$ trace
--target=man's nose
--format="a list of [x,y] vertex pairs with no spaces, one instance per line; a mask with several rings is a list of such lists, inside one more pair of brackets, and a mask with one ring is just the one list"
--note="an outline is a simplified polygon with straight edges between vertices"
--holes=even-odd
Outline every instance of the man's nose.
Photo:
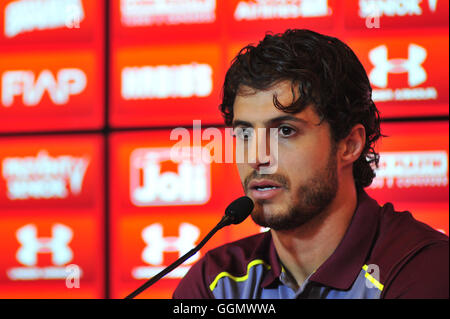
[[277,144],[278,142],[272,131],[272,135],[270,130],[265,128],[258,128],[255,132],[253,137],[249,141],[248,149],[247,154],[248,165],[254,169],[260,172],[265,173],[263,172],[270,173],[274,169],[274,165],[277,161],[275,149],[277,150]]

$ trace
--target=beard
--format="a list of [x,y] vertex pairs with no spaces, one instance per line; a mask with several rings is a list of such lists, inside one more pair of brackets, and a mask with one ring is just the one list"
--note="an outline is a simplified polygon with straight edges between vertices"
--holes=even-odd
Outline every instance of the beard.
[[[336,196],[338,188],[337,167],[336,150],[333,146],[325,168],[317,172],[308,180],[297,188],[294,193],[295,198],[286,209],[274,209],[269,212],[267,211],[268,207],[264,207],[264,204],[269,204],[271,200],[259,200],[255,201],[255,207],[251,215],[254,222],[259,225],[264,227],[268,227],[274,230],[291,230],[303,225],[315,217],[319,216],[333,200]],[[290,190],[288,179],[281,175],[277,174],[259,174],[255,171],[245,179],[244,185],[244,189],[247,194],[248,189],[247,185],[253,179],[258,179],[262,178],[272,180],[280,183],[285,190]]]

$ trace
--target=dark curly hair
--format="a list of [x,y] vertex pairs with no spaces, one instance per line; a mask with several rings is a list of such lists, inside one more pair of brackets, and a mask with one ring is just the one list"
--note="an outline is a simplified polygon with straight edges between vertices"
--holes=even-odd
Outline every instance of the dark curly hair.
[[381,137],[380,128],[380,115],[372,99],[372,89],[366,73],[358,58],[348,46],[337,38],[327,36],[308,30],[289,29],[285,32],[278,34],[267,34],[258,45],[249,45],[243,48],[234,59],[226,75],[223,87],[220,109],[225,120],[226,125],[231,126],[233,118],[233,105],[237,94],[243,85],[257,90],[265,90],[277,83],[288,79],[293,83],[292,90],[299,89],[300,97],[290,105],[284,107],[274,95],[274,106],[287,113],[299,113],[309,105],[312,105],[322,121],[326,121],[330,124],[332,137],[335,142],[345,138],[356,124],[361,124],[365,127],[366,135],[366,142],[360,157],[353,163],[353,173],[356,187],[360,189],[369,186],[375,176],[374,167],[378,167],[379,155],[374,148],[375,142]]

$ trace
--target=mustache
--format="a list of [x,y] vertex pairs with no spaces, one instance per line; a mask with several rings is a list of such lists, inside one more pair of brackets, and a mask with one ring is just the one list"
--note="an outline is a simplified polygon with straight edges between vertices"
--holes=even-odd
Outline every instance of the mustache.
[[282,175],[278,174],[259,174],[255,169],[252,173],[247,176],[244,180],[244,189],[246,193],[248,190],[248,186],[251,181],[255,179],[264,179],[273,181],[278,183],[281,184],[284,188],[289,189],[289,183],[287,178]]

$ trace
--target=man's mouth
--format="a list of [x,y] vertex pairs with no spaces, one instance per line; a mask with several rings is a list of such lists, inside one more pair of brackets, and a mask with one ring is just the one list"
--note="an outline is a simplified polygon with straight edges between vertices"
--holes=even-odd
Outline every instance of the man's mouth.
[[259,190],[276,188],[280,188],[283,186],[279,183],[271,180],[253,180],[248,184],[248,188],[251,189],[257,189]]
[[280,187],[270,186],[258,187],[260,186],[253,188],[259,191],[265,191],[273,189],[276,189]]
[[270,199],[274,197],[278,194],[279,194],[283,187],[282,185],[276,182],[268,180],[252,180],[248,185],[249,195],[255,199]]

